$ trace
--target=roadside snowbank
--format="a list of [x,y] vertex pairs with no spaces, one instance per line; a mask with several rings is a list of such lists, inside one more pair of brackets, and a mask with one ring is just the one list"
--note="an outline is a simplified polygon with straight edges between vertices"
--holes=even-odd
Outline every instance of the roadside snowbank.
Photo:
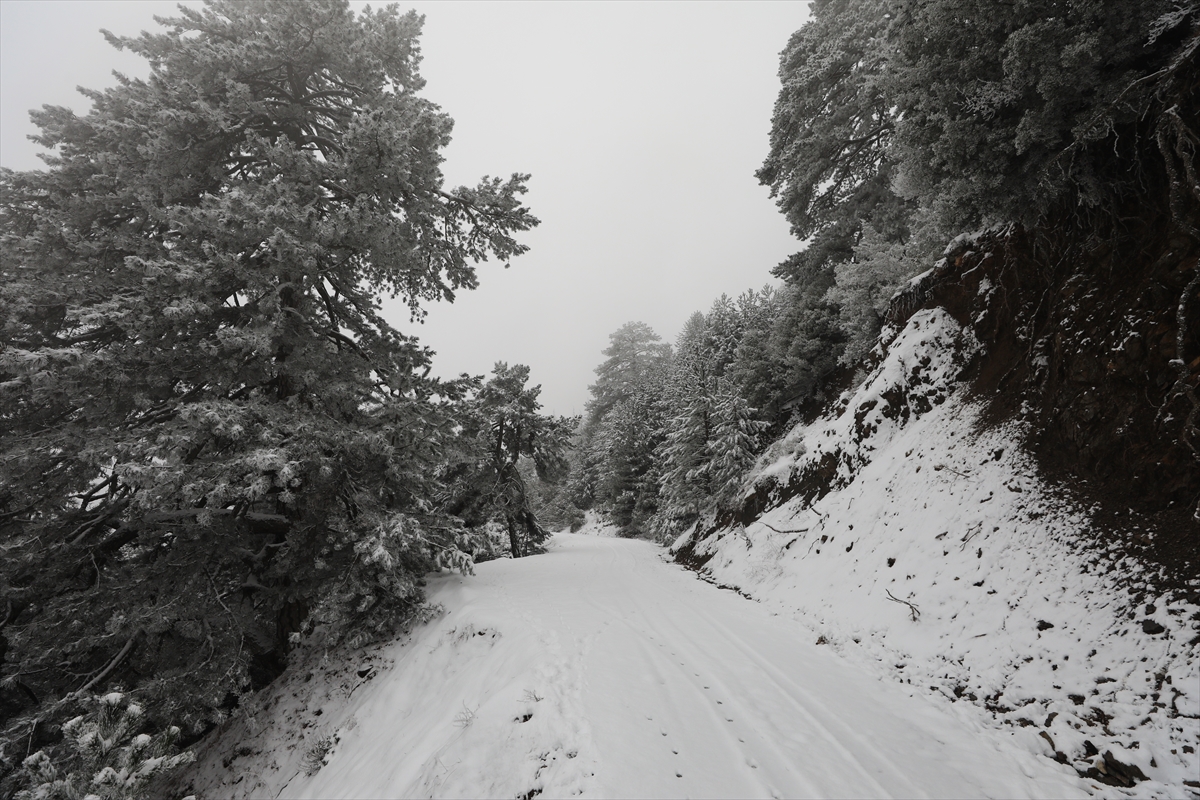
[[1107,559],[1079,543],[1090,515],[1038,479],[1034,463],[1020,448],[1021,430],[1014,424],[991,428],[981,424],[982,404],[964,398],[955,379],[979,345],[942,310],[919,311],[889,344],[884,360],[860,388],[844,397],[834,415],[794,430],[765,456],[755,480],[800,486],[799,494],[745,527],[713,532],[697,541],[685,536],[671,547],[718,583],[736,588],[810,627],[812,636],[854,662],[868,664],[949,704],[972,705],[1031,751],[1069,764],[1093,777],[1124,782],[1130,764],[1149,777],[1128,790],[1089,781],[1101,794],[1145,797],[1200,795],[1200,770],[1200,664],[1197,608],[1172,598],[1133,595],[1125,587],[1139,584],[1140,565],[1127,560],[1109,572]]

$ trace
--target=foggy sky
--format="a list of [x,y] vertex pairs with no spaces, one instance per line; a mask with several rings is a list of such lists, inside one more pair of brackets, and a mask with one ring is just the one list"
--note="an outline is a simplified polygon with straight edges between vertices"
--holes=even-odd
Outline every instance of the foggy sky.
[[[448,185],[473,185],[485,174],[533,173],[526,201],[542,225],[519,239],[532,247],[506,271],[491,263],[479,267],[480,288],[431,307],[424,325],[411,324],[403,301],[384,301],[391,322],[436,349],[435,372],[444,376],[488,373],[495,361],[529,364],[548,412],[581,413],[609,334],[628,321],[643,320],[670,342],[693,311],[706,310],[722,292],[732,296],[770,281],[769,269],[800,247],[754,174],[767,152],[771,111],[778,88],[778,53],[807,16],[806,2],[571,3],[403,2],[427,17],[422,39],[424,95],[444,108],[457,123],[444,166]],[[173,14],[174,2],[89,2],[1,0],[0,16],[0,165],[16,169],[41,168],[26,111],[46,103],[71,106],[83,114],[89,103],[73,89],[111,87],[114,68],[134,77],[149,74],[143,61],[106,45],[100,27],[126,36],[157,27],[151,16]]]

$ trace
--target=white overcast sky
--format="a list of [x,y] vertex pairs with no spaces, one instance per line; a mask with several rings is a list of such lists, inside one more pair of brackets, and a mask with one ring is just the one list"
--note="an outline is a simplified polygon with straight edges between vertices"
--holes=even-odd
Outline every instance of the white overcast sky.
[[[457,122],[444,167],[448,185],[475,184],[481,176],[532,173],[527,203],[543,224],[522,239],[532,248],[506,271],[491,263],[480,266],[480,289],[460,294],[455,303],[432,305],[424,325],[413,325],[400,301],[384,303],[392,323],[436,349],[435,372],[444,376],[488,373],[495,361],[529,364],[548,412],[581,413],[609,334],[628,321],[646,321],[666,340],[673,340],[687,317],[725,292],[732,296],[770,281],[769,269],[800,247],[754,174],[766,154],[771,113],[778,86],[778,54],[808,14],[806,1],[734,2],[592,3],[402,2],[427,17],[422,39],[424,95],[444,108]],[[68,105],[83,113],[89,105],[74,89],[111,87],[114,68],[134,77],[149,74],[143,61],[107,46],[98,29],[129,35],[158,27],[151,17],[173,14],[175,2],[137,1],[0,0],[0,165],[19,170],[41,168],[26,111],[44,104]]]

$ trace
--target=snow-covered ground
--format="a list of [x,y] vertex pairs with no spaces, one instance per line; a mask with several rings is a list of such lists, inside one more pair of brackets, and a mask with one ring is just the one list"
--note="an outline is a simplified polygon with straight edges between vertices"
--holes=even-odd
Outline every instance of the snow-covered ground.
[[589,510],[585,512],[585,523],[576,533],[582,535],[586,535],[606,537],[614,537],[618,536],[618,527],[609,521],[603,516],[595,510]]
[[980,346],[943,311],[920,311],[895,337],[878,369],[827,418],[795,429],[761,463],[757,479],[833,489],[809,504],[802,493],[750,524],[693,541],[686,534],[672,549],[687,547],[708,578],[739,589],[804,627],[842,657],[921,691],[944,707],[966,708],[1045,760],[1057,757],[1082,771],[1111,769],[1113,761],[1136,766],[1150,779],[1129,790],[1084,781],[1105,796],[1200,796],[1200,635],[1200,610],[1176,597],[1149,594],[1140,565],[1128,559],[1118,564],[1095,549],[1089,513],[1040,480],[1030,457],[1021,450],[1018,423],[998,427],[981,425],[982,403],[968,399],[956,376]]
[[[747,526],[682,537],[676,544],[713,583],[737,588],[758,603],[696,579],[652,544],[619,539],[594,515],[579,535],[557,534],[545,556],[483,563],[475,576],[435,576],[428,597],[442,609],[405,639],[356,656],[314,653],[243,709],[224,735],[206,744],[187,778],[200,797],[642,797],[1035,796],[1200,797],[1200,610],[1177,597],[1152,595],[1140,565],[1098,553],[1088,511],[1042,481],[1022,448],[1019,424],[981,425],[982,404],[967,397],[957,378],[980,346],[943,311],[921,311],[893,336],[878,368],[825,419],[796,429],[764,456],[755,480],[806,489]],[[1099,782],[1116,771],[1146,775],[1130,789]]]
[[[1071,769],[1032,754],[968,716],[849,663],[794,622],[664,561],[661,548],[645,542],[559,533],[543,556],[484,563],[475,576],[441,575],[430,580],[429,596],[445,613],[376,654],[377,674],[365,682],[352,671],[341,692],[294,672],[269,691],[253,725],[204,754],[192,777],[199,797],[761,797],[1084,797],[1083,783]],[[321,741],[332,744],[322,762],[308,754]]]

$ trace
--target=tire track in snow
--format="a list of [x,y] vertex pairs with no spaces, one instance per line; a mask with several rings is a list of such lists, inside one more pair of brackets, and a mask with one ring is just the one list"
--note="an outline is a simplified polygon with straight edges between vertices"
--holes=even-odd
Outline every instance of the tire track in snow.
[[942,710],[878,680],[805,640],[800,627],[660,561],[658,548],[643,542],[560,535],[546,556],[482,564],[474,577],[443,576],[430,579],[430,600],[443,603],[448,612],[407,649],[397,643],[396,668],[353,697],[358,723],[314,777],[299,776],[284,796],[343,797],[447,796],[718,797],[872,796],[949,797],[1068,795],[1079,788],[1048,765],[1020,760]]
[[[769,694],[777,713],[764,718],[763,708],[751,707],[737,699],[741,690],[729,664],[715,654],[737,654],[742,659],[753,654],[753,648],[694,605],[682,607],[657,603],[643,591],[660,583],[665,576],[647,568],[661,565],[637,561],[630,550],[624,565],[640,574],[625,580],[620,592],[609,594],[602,605],[605,611],[616,612],[632,632],[646,639],[637,643],[647,663],[653,666],[662,689],[677,707],[691,706],[708,709],[708,734],[726,740],[728,766],[742,765],[765,776],[751,779],[767,796],[779,796],[778,783],[788,786],[787,795],[822,796],[837,788],[813,781],[795,768],[799,750],[816,740],[829,749],[856,778],[836,782],[868,787],[869,795],[890,796],[902,785],[901,796],[925,797],[917,785],[903,779],[901,771],[884,759],[893,774],[892,792],[874,778],[873,770],[840,741],[848,734],[863,745],[867,744],[826,712],[819,718],[804,703],[812,697],[796,698],[794,681],[779,682],[781,671],[763,669],[769,662],[757,658],[755,674],[758,694]],[[808,722],[807,730],[799,733],[779,725],[780,718],[800,718]],[[765,727],[778,732],[799,745],[790,751],[762,732]],[[679,686],[692,686],[691,697],[680,696]],[[790,713],[779,714],[780,706],[790,709]],[[663,667],[675,674],[668,678]],[[753,749],[745,739],[754,739]],[[679,611],[687,609],[681,620]]]
[[[810,746],[813,739],[829,744],[859,778],[856,785],[869,787],[867,793],[873,796],[892,796],[895,790],[890,791],[875,779],[874,771],[849,749],[841,744],[841,738],[848,733],[857,741],[863,741],[807,694],[797,697],[797,686],[766,660],[756,656],[753,647],[695,606],[689,607],[690,629],[675,618],[672,607],[664,607],[656,626],[646,617],[662,647],[669,641],[680,650],[691,650],[679,664],[680,678],[696,687],[695,700],[713,710],[714,728],[740,743],[746,765],[755,762],[754,770],[766,765],[768,774],[783,773],[791,784],[788,795],[817,796],[829,794],[830,786],[817,784],[795,769],[798,754],[780,746],[775,737],[764,734],[764,727],[778,732],[782,739],[796,742],[799,747]],[[751,706],[738,697],[746,691],[726,661],[728,654],[751,660],[762,674],[756,674],[755,694],[767,695],[775,713],[764,716],[765,702]],[[804,734],[790,733],[779,724],[781,719],[791,721],[796,716],[810,723]],[[918,786],[903,780],[904,788],[898,796],[925,797]],[[694,626],[698,621],[710,628],[698,636]],[[821,719],[809,709],[810,702],[825,712]],[[758,758],[753,757],[747,738],[754,738]],[[887,762],[898,779],[903,775],[893,764]],[[669,655],[678,658],[679,652],[672,650]],[[736,735],[735,730],[741,730],[745,736]],[[671,625],[669,634],[664,625]],[[716,658],[717,652],[726,658]]]

